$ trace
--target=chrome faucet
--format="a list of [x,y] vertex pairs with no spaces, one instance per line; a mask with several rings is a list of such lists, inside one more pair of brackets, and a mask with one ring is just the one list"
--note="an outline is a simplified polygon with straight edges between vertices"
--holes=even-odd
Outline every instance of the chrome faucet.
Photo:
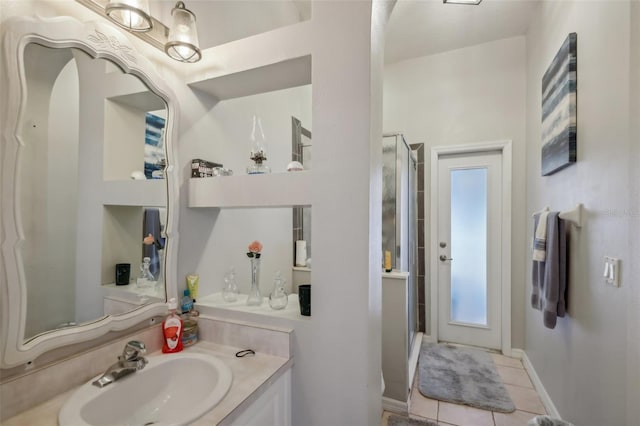
[[146,348],[143,342],[133,340],[127,343],[123,351],[122,355],[118,356],[118,361],[107,369],[105,373],[98,379],[91,383],[94,385],[100,387],[106,386],[128,375],[144,368],[148,362],[148,360],[142,356],[146,353]]

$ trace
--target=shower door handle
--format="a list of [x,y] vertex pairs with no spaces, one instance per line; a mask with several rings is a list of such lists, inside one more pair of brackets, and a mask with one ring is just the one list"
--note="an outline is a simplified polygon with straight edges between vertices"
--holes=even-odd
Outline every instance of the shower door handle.
[[443,254],[439,256],[440,261],[444,262],[448,260],[454,260],[451,258],[447,258],[447,256]]

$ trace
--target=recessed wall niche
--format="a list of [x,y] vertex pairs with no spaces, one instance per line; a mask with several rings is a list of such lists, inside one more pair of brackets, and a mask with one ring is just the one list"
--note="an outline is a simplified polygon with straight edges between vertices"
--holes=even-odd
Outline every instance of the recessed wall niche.
[[[156,155],[156,148],[163,150],[164,125],[166,118],[166,111],[162,100],[150,92],[144,87],[144,91],[105,99],[104,112],[104,180],[122,180],[131,179],[134,172],[142,172],[148,178],[152,178],[145,168],[145,163],[149,163],[148,159],[153,159],[152,163],[157,164]],[[117,77],[119,74],[109,74]]]
[[[222,291],[224,284],[223,278],[231,265],[235,267],[237,283],[242,293],[247,293],[250,273],[246,254],[248,243],[258,239],[264,246],[261,264],[260,288],[266,297],[271,290],[276,272],[280,271],[287,282],[287,288],[291,289],[293,284],[294,244],[292,239],[293,207],[299,205],[309,205],[309,186],[312,171],[287,172],[287,166],[292,160],[292,117],[297,117],[310,131],[311,127],[312,88],[311,84],[253,95],[218,101],[203,122],[202,139],[194,157],[223,164],[225,168],[233,170],[233,176],[225,176],[189,179],[189,207],[218,207],[219,211],[211,215],[214,224],[206,223],[202,225],[211,227],[211,234],[202,237],[207,239],[202,251],[208,253],[207,259],[197,259],[197,252],[190,259],[190,271],[200,274],[199,302],[205,302],[206,298]],[[246,168],[251,164],[250,151],[254,116],[260,118],[264,135],[267,159],[264,163],[272,169],[269,175],[247,175]]]
[[102,259],[101,285],[114,284],[115,280],[115,263],[129,263],[131,267],[131,280],[135,281],[142,257],[143,213],[145,207],[135,206],[105,206],[103,218]]

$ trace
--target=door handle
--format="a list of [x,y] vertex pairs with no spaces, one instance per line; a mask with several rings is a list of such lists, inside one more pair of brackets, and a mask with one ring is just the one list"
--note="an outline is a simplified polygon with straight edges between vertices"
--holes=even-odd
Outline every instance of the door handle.
[[454,260],[451,258],[447,258],[447,256],[443,254],[439,256],[440,261],[444,262],[448,260]]

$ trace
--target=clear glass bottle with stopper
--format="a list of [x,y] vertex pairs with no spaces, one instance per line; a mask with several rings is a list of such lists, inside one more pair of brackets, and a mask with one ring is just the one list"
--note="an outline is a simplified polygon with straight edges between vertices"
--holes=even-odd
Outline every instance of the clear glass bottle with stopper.
[[274,281],[273,291],[271,293],[269,297],[269,304],[271,308],[275,310],[279,310],[283,309],[287,306],[288,302],[288,296],[285,289],[286,280],[282,277],[280,271],[277,271]]
[[234,302],[237,300],[239,292],[235,278],[235,268],[231,267],[229,271],[224,278],[225,286],[223,290],[223,299],[227,302]]
[[140,267],[140,272],[136,282],[137,287],[142,288],[147,288],[151,287],[156,284],[156,280],[150,271],[150,261],[151,261],[150,257],[144,257],[143,262]]

